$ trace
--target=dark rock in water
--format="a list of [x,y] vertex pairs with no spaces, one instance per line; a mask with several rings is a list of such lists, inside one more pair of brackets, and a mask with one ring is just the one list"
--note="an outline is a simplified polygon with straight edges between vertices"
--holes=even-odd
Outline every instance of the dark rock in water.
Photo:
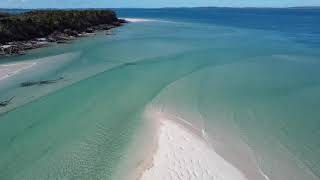
[[13,97],[9,99],[4,101],[0,101],[0,107],[4,107],[8,105],[14,98],[14,95]]
[[52,80],[46,80],[36,81],[32,81],[24,82],[19,85],[22,87],[27,87],[37,85],[43,85],[55,83],[60,80],[64,79],[65,78],[61,77],[60,78]]

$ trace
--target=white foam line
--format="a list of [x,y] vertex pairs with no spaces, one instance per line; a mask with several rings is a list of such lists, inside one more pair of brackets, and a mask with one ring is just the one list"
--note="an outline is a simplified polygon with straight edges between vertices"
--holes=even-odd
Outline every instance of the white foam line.
[[170,23],[174,23],[176,22],[162,20],[154,19],[150,19],[136,18],[123,18],[121,19],[125,19],[125,20],[133,23],[146,22],[159,22]]
[[126,21],[133,22],[146,22],[155,21],[157,20],[148,19],[134,18],[122,18],[126,20]]
[[204,127],[201,129],[199,129],[193,125],[193,124],[179,116],[174,115],[170,114],[166,114],[161,112],[158,112],[158,115],[159,117],[162,116],[169,119],[173,119],[177,121],[178,121],[183,124],[200,133],[201,133],[201,137],[205,140],[208,141],[208,137],[205,131]]
[[140,179],[143,180],[160,180],[164,179],[169,180],[180,180],[185,179],[196,180],[203,179],[226,180],[246,180],[246,177],[236,168],[220,156],[202,139],[198,136],[192,133],[192,131],[184,127],[180,124],[165,118],[159,117],[161,123],[158,142],[158,148],[153,157],[153,166],[150,168],[144,171]]
[[258,169],[260,173],[266,180],[270,180],[270,178],[264,173],[260,167],[258,167]]

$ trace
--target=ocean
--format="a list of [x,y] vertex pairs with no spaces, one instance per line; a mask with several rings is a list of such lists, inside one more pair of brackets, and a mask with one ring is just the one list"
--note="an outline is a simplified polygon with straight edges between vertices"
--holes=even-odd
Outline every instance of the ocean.
[[[12,63],[35,63],[36,65],[7,78],[0,80],[0,100],[15,97],[9,106],[0,108],[0,179],[122,179],[134,169],[148,151],[149,144],[156,135],[153,130],[153,119],[145,115],[156,112],[182,119],[202,131],[204,137],[217,153],[245,174],[248,179],[297,180],[320,180],[320,174],[320,26],[320,10],[307,8],[273,9],[243,8],[165,8],[161,9],[115,9],[119,17],[141,19],[114,30],[110,36],[102,32],[95,36],[79,39],[70,44],[56,45],[40,49],[33,50],[25,56],[1,58],[0,66]],[[20,87],[18,83],[36,80],[55,79],[60,77],[65,78],[56,83],[45,86]]]

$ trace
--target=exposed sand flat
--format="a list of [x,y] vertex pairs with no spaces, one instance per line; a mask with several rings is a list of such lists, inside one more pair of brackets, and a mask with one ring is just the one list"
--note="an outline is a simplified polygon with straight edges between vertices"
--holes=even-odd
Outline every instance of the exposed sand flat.
[[187,128],[182,125],[167,119],[161,119],[158,144],[158,148],[154,155],[152,166],[143,173],[140,179],[143,180],[204,180],[208,179],[213,180],[245,180],[247,179],[241,172],[226,161],[213,150],[207,142]]
[[156,21],[151,19],[146,19],[134,18],[123,18],[126,20],[130,22],[145,22]]
[[22,63],[18,63],[6,64],[0,65],[0,80],[2,80],[11,76],[17,74],[22,71],[30,68],[37,64],[36,62],[20,62]]
[[170,23],[174,23],[176,22],[163,20],[155,19],[149,19],[135,18],[122,18],[128,21],[133,23],[144,22],[157,22]]
[[[28,71],[39,74],[46,73],[51,70],[58,68],[63,65],[75,59],[75,57],[78,57],[79,53],[75,52],[71,52],[69,53],[68,53],[52,56],[21,62],[14,63],[0,64],[0,82],[8,78]],[[34,68],[37,67],[37,71],[32,71],[32,68]]]

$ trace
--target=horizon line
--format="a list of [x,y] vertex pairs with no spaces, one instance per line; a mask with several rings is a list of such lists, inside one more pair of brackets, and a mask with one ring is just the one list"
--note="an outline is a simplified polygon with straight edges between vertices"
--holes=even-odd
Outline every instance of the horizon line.
[[316,5],[318,6],[289,6],[285,7],[285,6],[278,7],[268,6],[264,7],[256,6],[246,6],[240,7],[242,6],[237,7],[227,6],[196,6],[192,7],[184,6],[178,7],[180,6],[172,7],[73,7],[75,8],[68,7],[62,8],[64,7],[52,7],[54,8],[47,7],[43,7],[27,8],[23,8],[13,7],[9,8],[4,7],[0,7],[0,11],[1,9],[24,10],[28,10],[47,9],[62,9],[60,10],[67,9],[173,9],[186,8],[184,9],[191,8],[220,8],[239,9],[279,9],[298,8],[311,8],[309,9],[316,8],[320,8],[320,5]]

